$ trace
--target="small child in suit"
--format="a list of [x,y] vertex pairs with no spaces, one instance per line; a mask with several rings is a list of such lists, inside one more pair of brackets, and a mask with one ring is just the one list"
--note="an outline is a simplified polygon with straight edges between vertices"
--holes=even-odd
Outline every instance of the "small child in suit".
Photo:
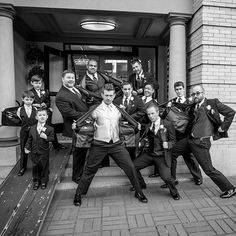
[[21,150],[20,165],[20,169],[18,173],[18,176],[23,176],[27,168],[28,153],[27,155],[24,151],[24,150],[27,140],[29,136],[29,131],[31,126],[37,123],[36,116],[36,108],[32,106],[32,105],[34,101],[34,95],[32,91],[26,91],[22,93],[22,98],[23,105],[17,109],[17,116],[21,119],[22,123],[20,133],[20,146]]
[[28,153],[27,154],[31,152],[31,158],[33,165],[32,173],[33,177],[33,190],[37,190],[41,183],[41,189],[46,189],[47,185],[47,183],[49,180],[49,153],[50,147],[49,142],[52,142],[54,139],[54,132],[53,128],[46,124],[46,122],[48,118],[47,110],[43,108],[41,108],[37,110],[36,118],[38,122],[38,123],[34,125],[30,128],[29,137],[27,142],[25,146],[25,153]]
[[[31,77],[31,84],[33,88],[31,90],[34,94],[35,95],[35,99],[33,103],[33,107],[34,106],[37,108],[43,108],[47,109],[47,110],[49,117],[47,121],[47,125],[48,124],[51,126],[53,126],[51,122],[52,118],[52,110],[50,107],[50,96],[49,91],[43,90],[43,78],[39,75],[36,74]],[[53,144],[54,149],[58,149],[56,150],[62,149],[66,149],[66,147],[59,143],[55,132],[54,135],[54,140],[52,144]]]

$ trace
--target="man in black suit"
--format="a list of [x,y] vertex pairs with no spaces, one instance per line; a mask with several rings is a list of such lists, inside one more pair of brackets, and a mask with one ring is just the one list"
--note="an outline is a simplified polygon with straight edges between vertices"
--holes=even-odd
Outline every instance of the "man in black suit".
[[[193,153],[206,175],[210,177],[214,183],[218,186],[223,193],[219,196],[222,198],[230,198],[236,193],[236,189],[222,173],[213,167],[210,152],[211,143],[210,138],[212,135],[214,140],[221,138],[228,137],[227,132],[233,120],[235,113],[233,109],[222,103],[217,99],[208,99],[205,97],[205,93],[204,89],[201,85],[193,86],[191,95],[193,99],[194,104],[190,107],[190,114],[191,122],[189,128],[190,132],[188,138],[184,139],[182,143],[185,151],[189,151],[189,150]],[[221,122],[220,114],[225,118]]]
[[[61,113],[64,121],[63,135],[67,137],[72,137],[73,132],[72,129],[72,125],[73,121],[79,118],[89,110],[86,104],[83,100],[81,93],[74,87],[75,83],[75,76],[74,72],[69,70],[65,70],[62,74],[62,86],[56,96],[56,105]],[[87,148],[74,148],[73,155],[73,165],[72,180],[77,183],[81,176],[83,171],[87,150]]]
[[91,117],[94,120],[96,128],[94,134],[94,139],[92,142],[90,151],[88,159],[86,163],[85,168],[77,187],[76,193],[74,197],[74,206],[80,206],[82,202],[81,198],[81,194],[86,194],[93,178],[98,170],[99,166],[106,155],[108,154],[115,160],[119,167],[123,169],[125,173],[134,187],[136,191],[135,196],[140,202],[146,203],[147,199],[143,193],[141,189],[137,178],[137,174],[132,161],[127,150],[125,148],[123,143],[120,138],[119,122],[123,115],[127,119],[131,116],[125,114],[123,110],[113,104],[113,101],[115,97],[115,89],[113,84],[105,84],[104,89],[101,94],[103,99],[102,103],[95,108],[92,112]]
[[[151,82],[147,82],[144,86],[144,95],[142,96],[142,100],[144,104],[144,108],[145,112],[147,108],[151,103],[155,102],[154,103],[158,104],[157,100],[153,98],[154,92],[155,92],[154,88],[154,84]],[[142,127],[141,132],[141,136],[144,131],[146,127],[146,126],[150,121],[148,117],[147,113],[146,113],[141,122]],[[160,175],[156,166],[155,164],[154,167],[154,172],[148,176],[151,178],[159,177]]]
[[[174,179],[171,175],[170,165],[171,167],[171,157],[172,159],[171,151],[174,145],[175,141],[175,130],[173,125],[171,122],[163,120],[159,117],[159,108],[157,104],[151,103],[147,108],[147,114],[151,122],[148,124],[146,129],[142,137],[141,142],[146,141],[148,145],[145,144],[145,142],[142,144],[147,146],[147,150],[136,159],[134,160],[134,164],[137,171],[140,184],[142,188],[146,188],[146,184],[140,172],[140,170],[151,165],[155,164],[161,177],[165,182],[169,188],[171,194],[174,200],[179,200],[180,197],[174,183]],[[133,187],[129,190],[133,191]]]
[[[90,59],[87,64],[87,69],[86,73],[82,79],[80,83],[80,86],[85,89],[94,93],[100,96],[101,94],[102,88],[103,88],[106,81],[105,80],[98,72],[98,64],[96,60],[94,59]],[[93,96],[92,101],[88,101],[92,104],[91,105],[100,103],[100,100],[94,97]]]
[[[176,129],[176,143],[172,150],[173,156],[171,166],[171,174],[175,181],[175,184],[178,184],[178,181],[176,177],[177,160],[178,156],[182,155],[185,162],[191,173],[193,177],[193,179],[196,185],[201,185],[202,183],[202,178],[201,171],[197,162],[196,158],[189,152],[183,152],[182,140],[187,137],[187,128],[185,132],[181,132]],[[177,108],[182,112],[184,112],[188,113],[188,108],[189,106],[184,107],[184,106],[181,107],[181,104],[186,104],[186,105],[191,103],[185,96],[185,90],[184,83],[181,81],[176,81],[174,85],[174,89],[177,96],[176,98],[172,100],[168,103],[166,108],[162,115],[163,120],[168,114],[172,106],[180,106],[180,107]],[[167,188],[167,184],[164,184],[160,186],[163,188]]]
[[[144,93],[144,86],[146,82],[150,82],[154,83],[154,81],[153,76],[149,73],[145,73],[142,68],[141,60],[137,59],[135,59],[131,61],[132,68],[134,73],[129,76],[129,81],[132,85],[133,87],[133,93],[134,95],[138,95],[142,96]],[[159,87],[157,86],[155,89],[156,89]]]
[[[124,109],[128,114],[138,122],[141,121],[141,120],[145,115],[144,105],[141,98],[137,96],[132,95],[133,88],[131,83],[129,82],[123,82],[121,86],[122,86],[122,88],[123,96],[121,96],[114,100],[114,103],[118,105],[119,107]],[[136,156],[136,148],[127,147],[127,151],[128,150],[132,160],[134,160]]]

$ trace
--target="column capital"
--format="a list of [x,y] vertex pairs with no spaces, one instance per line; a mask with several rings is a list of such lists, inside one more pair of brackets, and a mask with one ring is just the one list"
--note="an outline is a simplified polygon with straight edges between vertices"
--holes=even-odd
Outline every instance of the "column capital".
[[0,16],[8,17],[12,19],[13,19],[13,18],[15,14],[15,10],[13,6],[14,5],[6,4],[0,4]]
[[185,26],[187,21],[193,16],[190,14],[173,13],[169,13],[168,17],[168,21],[170,24],[170,26],[177,25],[183,25]]

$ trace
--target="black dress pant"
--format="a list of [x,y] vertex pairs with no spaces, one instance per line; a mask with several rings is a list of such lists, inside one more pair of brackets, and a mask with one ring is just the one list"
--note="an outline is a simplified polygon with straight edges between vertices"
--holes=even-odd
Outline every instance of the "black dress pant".
[[211,158],[209,150],[210,150],[211,145],[210,138],[205,138],[203,139],[188,139],[187,142],[187,148],[189,147],[192,153],[193,153],[197,160],[199,164],[202,168],[206,175],[210,177],[215,184],[219,187],[222,192],[228,191],[229,189],[233,189],[234,187],[224,175],[219,171],[213,167]]
[[171,173],[174,179],[176,180],[176,176],[177,160],[178,156],[182,155],[185,162],[188,168],[194,179],[194,180],[198,180],[198,179],[202,180],[202,176],[201,171],[199,167],[199,165],[195,157],[192,155],[190,147],[188,147],[186,138],[184,138],[177,141],[172,150],[172,158],[171,169]]
[[81,177],[83,172],[86,159],[86,155],[87,155],[88,148],[75,148],[73,152],[73,159],[72,176],[72,180],[77,180]]
[[137,193],[142,193],[137,176],[136,170],[127,150],[121,141],[112,144],[103,142],[101,141],[94,140],[92,143],[88,159],[83,173],[77,187],[76,194],[86,194],[91,183],[93,178],[98,170],[99,166],[106,155],[108,155],[112,158],[113,158],[116,163],[125,173],[134,187]]
[[175,186],[173,177],[171,176],[171,172],[170,167],[167,166],[165,162],[164,156],[152,156],[147,153],[144,153],[134,161],[134,165],[137,171],[137,173],[140,185],[145,188],[146,184],[140,172],[141,169],[145,168],[154,164],[156,166],[161,178],[162,178],[164,182],[168,185],[171,195],[174,195],[178,193],[178,192]]
[[20,164],[20,169],[25,168],[26,170],[27,166],[28,154],[26,154],[24,149],[28,139],[29,135],[29,129],[23,129],[23,127],[20,131],[20,147],[21,151]]
[[49,153],[47,154],[36,154],[32,153],[31,156],[33,168],[32,169],[33,178],[33,182],[37,182],[46,183],[49,181]]

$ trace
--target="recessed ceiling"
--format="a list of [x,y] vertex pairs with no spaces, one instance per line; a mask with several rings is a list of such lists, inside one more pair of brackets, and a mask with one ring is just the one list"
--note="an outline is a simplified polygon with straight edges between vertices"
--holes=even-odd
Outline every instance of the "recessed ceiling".
[[[163,37],[168,29],[168,25],[165,15],[151,15],[130,14],[120,12],[110,13],[100,11],[91,13],[90,11],[86,12],[51,9],[44,10],[44,9],[39,10],[33,8],[29,9],[27,8],[19,7],[15,9],[17,13],[15,17],[14,24],[15,29],[27,40],[32,41],[46,41],[55,42],[91,44],[122,45],[140,45],[155,46],[166,43],[166,38]],[[96,32],[98,31],[90,31],[83,29],[80,25],[80,23],[89,20],[109,21],[117,23],[115,30]]]

